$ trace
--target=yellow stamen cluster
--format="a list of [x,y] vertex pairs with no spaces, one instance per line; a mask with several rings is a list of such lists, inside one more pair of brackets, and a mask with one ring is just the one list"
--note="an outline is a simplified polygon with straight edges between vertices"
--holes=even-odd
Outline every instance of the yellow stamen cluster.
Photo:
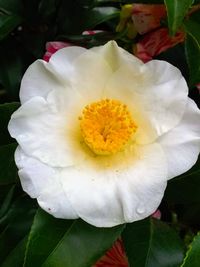
[[110,155],[115,153],[121,150],[128,141],[137,128],[132,119],[131,115],[126,106],[117,100],[108,99],[104,99],[97,102],[92,103],[88,105],[83,109],[81,118],[79,117],[80,122],[80,126],[82,135],[85,142],[94,153],[98,155]]

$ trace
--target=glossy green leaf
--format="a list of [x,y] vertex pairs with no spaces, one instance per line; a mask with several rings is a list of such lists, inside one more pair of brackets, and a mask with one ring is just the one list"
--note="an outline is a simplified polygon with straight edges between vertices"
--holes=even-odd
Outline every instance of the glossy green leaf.
[[16,102],[12,102],[14,103],[9,103],[1,104],[0,107],[0,141],[0,145],[8,144],[14,141],[15,140],[10,137],[7,127],[8,125],[8,123],[13,112],[18,108],[20,104]]
[[131,267],[157,267],[155,266],[164,267],[179,267],[183,259],[183,249],[181,241],[175,231],[171,228],[165,223],[155,219],[149,218],[144,220],[128,224],[123,232],[122,236],[124,243],[130,266]]
[[14,159],[14,153],[16,149],[17,145],[16,143],[11,143],[13,144],[3,145],[5,146],[0,146],[0,185],[11,184],[9,183],[14,183],[16,182],[17,174],[17,170]]
[[16,246],[12,251],[11,249],[11,251],[3,262],[1,266],[2,267],[22,267],[24,258],[26,244],[27,242],[27,236],[25,236]]
[[178,204],[199,203],[200,203],[200,196],[199,198],[200,192],[200,157],[197,162],[193,168],[184,174],[176,178],[169,181],[165,193],[164,200],[170,203]]
[[182,24],[182,22],[189,9],[192,5],[194,1],[192,0],[166,0],[164,1],[167,9],[168,17],[168,23],[169,29],[171,34],[174,35]]
[[36,214],[32,225],[28,240],[24,262],[24,267],[30,267],[41,266],[48,256],[54,249],[62,238],[71,225],[73,221],[71,220],[63,220],[55,218],[47,213],[40,209],[39,209]]
[[189,67],[190,73],[190,84],[193,85],[200,82],[200,38],[199,23],[195,22],[190,20],[191,21],[185,21],[184,26],[187,33],[187,35],[185,45],[186,56]]
[[0,42],[3,39],[13,30],[22,22],[22,18],[20,16],[13,14],[9,14],[1,13],[1,9],[0,12]]
[[194,238],[193,242],[190,245],[183,263],[181,266],[182,267],[198,267],[200,263],[200,233],[198,233]]
[[71,226],[70,228],[66,229],[66,233],[52,252],[46,260],[42,266],[43,267],[82,267],[91,266],[104,254],[106,250],[110,248],[114,242],[120,235],[125,225],[122,225],[110,228],[97,228],[81,220],[76,220]]
[[11,206],[8,212],[1,218],[0,219],[0,224],[5,226],[0,233],[0,265],[6,258],[9,254],[24,237],[26,235],[27,235],[30,229],[33,219],[35,212],[35,201],[26,196],[25,196],[18,198]]

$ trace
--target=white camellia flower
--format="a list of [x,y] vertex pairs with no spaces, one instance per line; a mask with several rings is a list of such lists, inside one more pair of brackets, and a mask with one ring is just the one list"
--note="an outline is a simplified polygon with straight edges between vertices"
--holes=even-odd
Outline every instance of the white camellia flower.
[[23,189],[33,198],[37,198],[39,205],[49,213],[56,217],[74,219],[80,217],[88,223],[101,227],[109,227],[127,222],[131,222],[145,218],[154,212],[160,203],[168,180],[190,169],[197,159],[200,148],[200,112],[194,102],[188,96],[188,87],[183,77],[178,69],[167,62],[155,60],[145,64],[118,46],[112,41],[105,45],[93,48],[88,50],[80,47],[70,47],[61,49],[53,55],[48,63],[42,60],[38,60],[29,67],[22,80],[20,93],[21,107],[12,115],[9,125],[9,131],[19,144],[15,156],[16,163],[19,169],[19,175]]

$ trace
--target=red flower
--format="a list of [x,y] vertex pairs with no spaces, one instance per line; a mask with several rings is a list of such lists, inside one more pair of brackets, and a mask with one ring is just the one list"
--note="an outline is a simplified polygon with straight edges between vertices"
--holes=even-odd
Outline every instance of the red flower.
[[181,31],[177,32],[175,36],[172,37],[170,36],[167,28],[161,28],[159,29],[144,35],[139,42],[135,45],[134,50],[134,54],[144,62],[146,62],[150,60],[154,57],[179,43],[183,42],[185,38],[185,33]]
[[134,23],[134,26],[138,33],[143,34],[160,27],[160,21],[167,16],[165,5],[159,4],[160,5],[144,4],[133,4],[132,11],[132,19]]
[[127,267],[129,266],[127,258],[125,252],[123,244],[121,239],[118,239],[114,244],[110,250],[108,250],[104,256],[100,258],[100,260],[92,267]]

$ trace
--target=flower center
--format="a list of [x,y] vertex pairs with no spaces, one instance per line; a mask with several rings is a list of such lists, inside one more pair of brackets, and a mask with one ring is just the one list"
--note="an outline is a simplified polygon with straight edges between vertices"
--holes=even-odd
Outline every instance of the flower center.
[[104,99],[97,102],[94,102],[88,105],[83,109],[81,118],[79,116],[81,131],[84,141],[93,152],[98,155],[110,155],[120,151],[130,139],[133,133],[136,131],[137,127],[133,121],[131,115],[126,106],[117,100],[108,99]]

